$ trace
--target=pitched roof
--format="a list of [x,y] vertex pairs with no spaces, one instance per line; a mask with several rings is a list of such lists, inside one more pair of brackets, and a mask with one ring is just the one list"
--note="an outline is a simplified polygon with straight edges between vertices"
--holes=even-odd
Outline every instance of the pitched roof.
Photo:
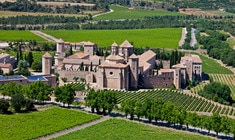
[[112,45],[112,47],[117,47],[118,45],[115,41]]
[[147,62],[140,59],[139,60],[139,67],[143,67],[143,72],[144,72],[150,68],[151,64]]
[[78,52],[66,58],[73,59],[82,59],[88,56],[89,56],[89,55],[83,52]]
[[173,65],[172,68],[187,68],[184,64],[178,63],[180,64]]
[[140,58],[134,54],[133,54],[128,58],[135,59]]
[[47,52],[41,57],[47,58],[51,58],[52,56]]
[[120,56],[116,55],[111,55],[113,54],[109,55],[110,56],[106,57],[106,60],[117,61],[125,60],[124,59],[124,58]]
[[171,69],[161,69],[160,68],[159,73],[169,73],[174,71]]
[[107,61],[103,62],[100,66],[99,64],[99,67],[103,67],[116,68],[125,68],[129,66],[129,64],[118,63],[112,62],[108,62]]
[[7,63],[0,63],[0,68],[11,68],[13,66],[11,64]]
[[141,54],[139,58],[144,61],[148,61],[152,58],[157,56],[156,55],[152,50],[149,50],[147,51],[142,54]]
[[186,61],[190,60],[194,62],[195,63],[202,63],[202,62],[199,56],[197,55],[191,54],[187,54],[183,57],[181,57],[181,61]]
[[4,58],[10,56],[10,55],[5,53],[1,53],[0,56],[0,58]]
[[128,48],[132,48],[133,46],[133,44],[132,46],[128,40],[126,40],[119,46],[121,47]]

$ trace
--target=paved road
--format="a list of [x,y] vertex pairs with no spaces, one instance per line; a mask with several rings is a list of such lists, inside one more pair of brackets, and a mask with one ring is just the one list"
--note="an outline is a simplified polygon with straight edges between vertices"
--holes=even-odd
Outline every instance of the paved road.
[[190,46],[193,47],[197,44],[197,39],[196,41],[195,33],[196,29],[195,28],[191,28],[191,37]]
[[103,116],[102,118],[95,120],[91,122],[87,123],[77,126],[67,129],[57,132],[56,133],[41,137],[40,137],[35,140],[47,140],[61,136],[75,131],[80,130],[93,125],[100,123],[109,119],[111,118],[108,116]]
[[42,37],[43,38],[48,41],[56,42],[60,39],[58,39],[52,36],[42,32],[41,31],[31,30],[31,32],[38,36]]
[[182,46],[184,43],[186,37],[187,31],[185,26],[183,29],[182,27],[182,33],[181,38],[178,44],[180,46]]

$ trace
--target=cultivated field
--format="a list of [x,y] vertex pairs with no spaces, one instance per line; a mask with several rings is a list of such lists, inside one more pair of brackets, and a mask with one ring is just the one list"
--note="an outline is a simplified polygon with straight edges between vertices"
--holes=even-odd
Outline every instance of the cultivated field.
[[232,71],[231,71],[228,69],[220,65],[219,63],[212,59],[202,55],[199,55],[202,61],[202,71],[208,74],[233,74]]
[[6,11],[0,11],[0,17],[12,17],[25,15],[26,17],[27,15],[34,16],[49,16],[47,15],[54,16],[61,16],[70,17],[74,17],[72,16],[77,17],[86,16],[88,14],[92,14],[92,15],[100,12],[94,12],[86,11],[88,12],[83,12],[83,14],[61,14],[49,13],[45,13],[35,12],[37,13],[31,12],[22,12]]
[[146,48],[144,47],[157,48],[168,48],[177,49],[178,47],[178,43],[181,37],[182,28],[158,28],[154,29],[145,29],[123,30],[57,30],[59,31],[48,30],[42,31],[53,36],[57,38],[62,38],[64,41],[71,42],[90,41],[98,44],[99,47],[104,47],[111,46],[115,40],[118,44],[121,44],[126,39],[130,41],[131,42],[133,42],[135,47],[141,47]]
[[209,16],[213,17],[211,16],[224,16],[233,15],[235,14],[224,12],[219,10],[209,11],[204,11],[198,8],[187,8],[183,9],[179,9],[179,12],[185,14],[190,15],[201,16],[205,17],[206,15],[207,17]]
[[111,119],[106,121],[86,128],[63,136],[56,138],[56,140],[76,140],[81,139],[92,140],[96,139],[97,140],[102,140],[106,139],[115,140],[123,140],[121,139],[130,140],[146,140],[159,139],[164,140],[162,139],[181,140],[194,140],[201,139],[199,140],[209,139],[211,138],[209,138],[197,135],[187,133],[183,132],[178,132],[173,130],[169,130],[152,126],[142,124],[128,121],[120,119]]
[[112,5],[111,7],[110,5],[110,9],[114,10],[114,12],[95,17],[94,20],[109,20],[126,19],[143,19],[144,17],[161,16],[170,15],[174,16],[179,15],[185,15],[180,13],[174,12],[170,12],[162,10],[157,10],[159,11],[154,10],[150,11],[151,10],[135,9],[129,9],[126,7],[116,6]]
[[[32,52],[34,61],[41,61],[42,57],[42,55],[46,54],[45,53],[45,51],[36,52],[34,51]],[[17,55],[17,52],[11,51],[9,51],[5,52],[11,56],[14,56],[16,59]],[[23,52],[23,56],[28,55],[28,52]],[[53,51],[49,51],[49,52],[52,56],[54,53]]]
[[28,139],[32,139],[37,137],[46,135],[58,131],[88,122],[99,118],[99,116],[85,113],[77,111],[59,108],[52,108],[47,110],[39,112],[28,113],[24,114],[6,115],[0,115],[0,130],[1,136],[0,134],[0,139],[5,140]]
[[213,102],[212,102],[200,97],[201,96],[196,96],[185,94],[179,91],[174,91],[167,89],[154,89],[156,90],[138,91],[131,91],[133,92],[127,91],[117,91],[118,104],[125,100],[130,99],[134,99],[138,100],[143,101],[147,98],[159,98],[163,100],[165,102],[171,102],[178,106],[184,107],[186,110],[191,111],[202,112],[206,112],[210,113],[217,112],[221,114],[228,115],[235,115],[235,114],[234,110],[230,107],[229,107],[218,105]]
[[15,41],[19,40],[26,41],[32,40],[41,41],[45,41],[44,39],[38,36],[37,36],[29,31],[11,30],[0,30],[0,41]]
[[74,6],[78,6],[76,5],[80,6],[91,7],[95,6],[95,4],[83,3],[78,3],[64,2],[50,2],[52,1],[48,2],[39,2],[41,1],[37,2],[37,4],[40,4],[44,6],[56,6],[54,7],[59,6],[59,7],[62,6],[67,5]]
[[[232,94],[231,95],[234,100],[235,100],[235,76],[232,74],[209,74],[209,77],[213,79],[213,81],[225,84],[229,86]],[[192,90],[194,93],[198,93],[199,91],[203,89],[203,88],[206,84],[204,84],[206,83],[199,85],[193,88]]]

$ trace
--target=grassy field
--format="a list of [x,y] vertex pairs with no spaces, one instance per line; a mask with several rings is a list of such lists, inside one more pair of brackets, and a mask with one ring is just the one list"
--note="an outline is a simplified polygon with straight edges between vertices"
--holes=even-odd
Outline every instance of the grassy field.
[[28,113],[24,114],[8,115],[0,115],[0,138],[1,140],[32,139],[37,137],[42,136],[58,131],[77,125],[79,125],[99,118],[99,116],[72,110],[59,108],[52,108],[47,110],[39,112]]
[[203,63],[202,64],[202,71],[208,74],[233,74],[232,71],[231,71],[228,69],[220,65],[219,63],[212,59],[205,56],[199,55]]
[[[34,61],[41,61],[42,59],[42,55],[46,54],[45,53],[45,51],[40,51],[42,52],[32,52]],[[15,57],[16,58],[17,57],[17,53],[12,51],[7,51],[6,53],[10,55]],[[28,52],[23,52],[23,57],[26,55],[28,55]],[[49,52],[52,56],[54,52],[52,51]]]
[[172,15],[174,16],[179,15],[185,15],[180,13],[175,12],[171,12],[160,10],[156,11],[156,10],[149,11],[151,10],[137,9],[130,9],[126,7],[116,6],[112,5],[111,4],[110,9],[115,10],[111,13],[110,13],[98,16],[93,18],[95,20],[108,20],[125,19],[143,19],[145,17],[159,16]]
[[18,40],[27,41],[32,40],[41,41],[45,41],[44,39],[34,34],[29,31],[11,30],[0,30],[0,41],[14,41]]
[[232,37],[228,38],[226,42],[228,43],[231,48],[233,48],[235,45],[235,38],[230,38]]
[[178,48],[178,43],[181,37],[182,28],[156,28],[154,29],[145,29],[123,30],[72,30],[60,30],[56,31],[50,30],[46,30],[42,31],[44,32],[51,35],[56,37],[57,38],[61,38],[65,41],[71,42],[90,41],[98,44],[99,47],[104,47],[111,46],[115,40],[118,44],[120,44],[125,40],[127,39],[131,42],[133,42],[135,47],[145,47],[147,46],[151,48],[170,48],[174,49]]
[[68,134],[60,137],[56,138],[56,140],[85,140],[83,139],[90,140],[95,140],[93,139],[100,140],[108,139],[113,140],[149,140],[158,139],[162,140],[166,139],[177,140],[194,140],[201,139],[199,140],[209,139],[211,138],[209,138],[197,135],[185,133],[186,132],[178,132],[173,130],[169,130],[162,128],[155,127],[133,122],[128,121],[119,119],[110,119],[110,120],[94,125],[85,129]]

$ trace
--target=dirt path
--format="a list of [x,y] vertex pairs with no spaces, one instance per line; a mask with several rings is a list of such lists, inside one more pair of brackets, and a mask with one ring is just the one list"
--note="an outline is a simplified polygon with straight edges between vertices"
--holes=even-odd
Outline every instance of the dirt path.
[[107,14],[114,12],[114,10],[110,9],[110,11],[103,13],[102,13],[92,16],[92,18],[96,17]]
[[38,36],[42,37],[43,38],[48,41],[56,42],[60,39],[58,39],[52,36],[42,32],[41,31],[31,30],[31,32]]
[[182,27],[182,33],[181,38],[178,44],[178,46],[182,46],[184,43],[184,41],[186,37],[187,31],[185,26],[183,29]]
[[61,136],[75,131],[80,130],[93,125],[100,123],[109,119],[111,118],[108,116],[103,116],[102,118],[95,120],[91,122],[87,123],[77,126],[67,129],[57,132],[56,133],[41,137],[40,137],[35,140],[47,140]]

